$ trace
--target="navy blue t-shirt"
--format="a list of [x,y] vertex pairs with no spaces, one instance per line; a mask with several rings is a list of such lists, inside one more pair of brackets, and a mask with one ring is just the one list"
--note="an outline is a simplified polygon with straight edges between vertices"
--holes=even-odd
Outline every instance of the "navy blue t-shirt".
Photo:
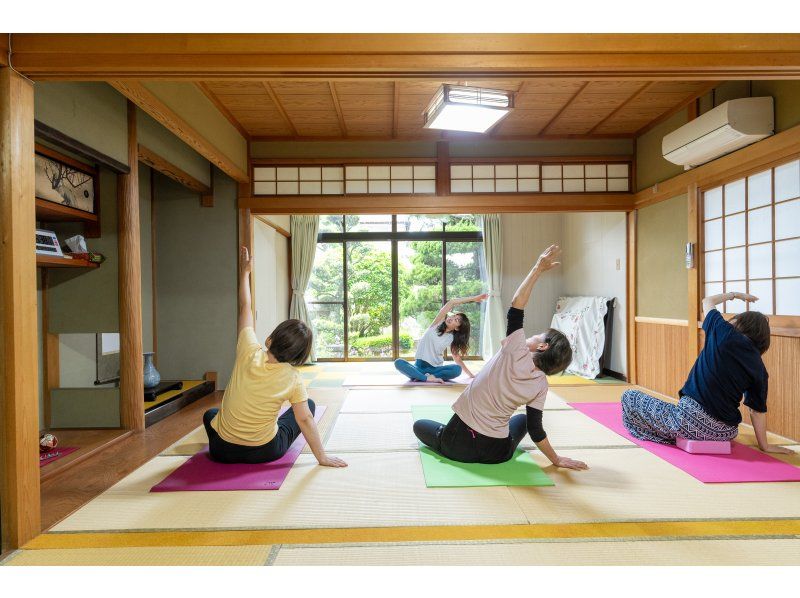
[[706,335],[705,344],[680,392],[680,396],[687,395],[697,401],[709,415],[720,421],[733,426],[738,425],[742,419],[738,406],[744,393],[745,405],[757,412],[767,412],[768,374],[758,351],[750,339],[739,332],[721,316],[717,309],[711,309],[705,318],[702,327]]

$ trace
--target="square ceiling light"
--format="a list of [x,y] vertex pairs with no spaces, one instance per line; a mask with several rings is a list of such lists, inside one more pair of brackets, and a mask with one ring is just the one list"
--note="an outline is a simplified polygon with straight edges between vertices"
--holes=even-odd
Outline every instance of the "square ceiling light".
[[444,84],[439,89],[424,112],[424,128],[484,133],[509,114],[513,106],[513,93],[508,91]]

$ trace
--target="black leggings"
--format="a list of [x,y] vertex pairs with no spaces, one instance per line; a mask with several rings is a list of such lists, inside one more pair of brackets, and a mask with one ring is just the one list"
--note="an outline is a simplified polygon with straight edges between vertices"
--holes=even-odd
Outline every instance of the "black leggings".
[[467,463],[500,463],[510,460],[527,431],[527,418],[524,413],[512,417],[509,421],[509,438],[496,438],[483,435],[469,428],[457,415],[453,415],[447,425],[431,420],[416,420],[412,429],[419,440],[438,453],[452,460]]
[[[212,460],[223,463],[261,463],[275,461],[283,456],[301,432],[291,407],[277,419],[278,430],[276,436],[269,442],[260,446],[246,446],[228,442],[221,438],[215,429],[210,425],[219,410],[215,407],[206,411],[203,417],[203,423],[209,439],[209,453]],[[315,403],[308,398],[308,407],[313,415],[315,412]]]

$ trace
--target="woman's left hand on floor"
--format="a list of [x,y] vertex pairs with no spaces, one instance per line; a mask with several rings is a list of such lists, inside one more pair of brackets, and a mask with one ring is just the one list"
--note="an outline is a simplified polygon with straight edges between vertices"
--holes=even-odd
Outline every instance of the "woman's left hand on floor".
[[588,469],[588,465],[583,462],[565,457],[559,457],[554,465],[564,468],[576,470],[584,470]]
[[788,448],[778,445],[770,444],[760,450],[766,453],[787,454],[794,454],[794,451]]
[[338,467],[346,467],[349,465],[344,461],[336,457],[328,456],[319,461],[319,465],[323,466],[340,468]]

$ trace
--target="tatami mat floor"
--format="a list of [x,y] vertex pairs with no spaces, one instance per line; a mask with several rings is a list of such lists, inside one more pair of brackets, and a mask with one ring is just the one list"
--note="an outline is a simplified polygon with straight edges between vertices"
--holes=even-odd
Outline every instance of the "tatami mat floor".
[[[555,470],[536,449],[530,453],[556,483],[550,487],[426,488],[412,427],[411,406],[417,404],[451,405],[460,391],[452,388],[367,388],[315,387],[312,382],[309,394],[328,409],[319,425],[327,450],[350,463],[347,469],[320,468],[306,449],[278,491],[149,493],[149,489],[205,445],[206,438],[201,426],[6,560],[9,565],[58,564],[239,564],[243,565],[388,564],[582,564],[800,564],[800,483],[742,484],[704,484],[570,408],[568,402],[617,401],[627,385],[598,384],[551,387],[544,422],[552,443],[562,454],[588,462],[589,471]],[[331,364],[343,378],[365,364]],[[784,459],[800,467],[800,446],[792,442],[793,455]],[[753,443],[752,431],[743,426],[740,441]],[[613,551],[600,546],[600,542],[614,542]]]

